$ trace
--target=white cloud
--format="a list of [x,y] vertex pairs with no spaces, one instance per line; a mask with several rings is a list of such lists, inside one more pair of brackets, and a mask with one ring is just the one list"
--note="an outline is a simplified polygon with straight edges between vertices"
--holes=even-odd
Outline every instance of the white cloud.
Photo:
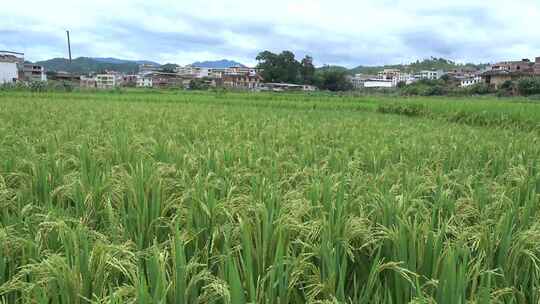
[[26,52],[27,59],[36,60],[65,55],[65,28],[72,31],[75,56],[111,56],[130,59],[144,59],[185,64],[197,60],[229,58],[252,64],[258,51],[268,49],[275,51],[287,49],[302,55],[308,53],[314,56],[318,64],[341,64],[351,66],[362,64],[400,63],[431,56],[439,56],[457,60],[482,62],[540,56],[540,2],[533,0],[508,1],[504,0],[459,0],[440,2],[421,0],[333,0],[309,0],[260,2],[243,0],[218,1],[214,0],[152,1],[106,0],[84,1],[54,0],[50,1],[29,0],[10,3],[10,9],[0,11],[0,48]]

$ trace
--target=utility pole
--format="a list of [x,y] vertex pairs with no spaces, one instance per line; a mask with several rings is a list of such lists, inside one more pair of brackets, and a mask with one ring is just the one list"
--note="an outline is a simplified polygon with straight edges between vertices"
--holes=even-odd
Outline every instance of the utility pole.
[[71,50],[70,39],[70,35],[69,30],[65,31],[67,32],[67,38],[68,46],[69,58],[69,62],[71,66],[72,59]]

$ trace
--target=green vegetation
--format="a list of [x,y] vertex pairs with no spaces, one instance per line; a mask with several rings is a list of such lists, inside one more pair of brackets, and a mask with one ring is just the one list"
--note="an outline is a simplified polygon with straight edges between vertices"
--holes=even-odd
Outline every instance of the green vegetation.
[[130,90],[113,92],[40,93],[0,91],[0,303],[284,303],[538,303],[540,299],[540,106],[526,99],[466,98],[426,98],[285,94]]
[[423,70],[446,70],[444,71],[459,69],[481,69],[487,66],[487,64],[472,64],[474,63],[460,64],[448,59],[431,57],[433,58],[418,60],[415,62],[408,64],[385,65],[383,66],[360,66],[348,71],[352,75],[356,74],[377,75],[378,72],[384,69],[399,69],[406,72],[413,73],[419,72]]
[[95,73],[99,73],[108,70],[121,72],[129,74],[134,74],[138,72],[139,66],[138,62],[105,62],[92,58],[84,57],[80,57],[72,60],[71,65],[68,59],[62,58],[56,58],[44,61],[37,62],[35,63],[44,66],[46,71],[53,72],[62,71],[82,74]]

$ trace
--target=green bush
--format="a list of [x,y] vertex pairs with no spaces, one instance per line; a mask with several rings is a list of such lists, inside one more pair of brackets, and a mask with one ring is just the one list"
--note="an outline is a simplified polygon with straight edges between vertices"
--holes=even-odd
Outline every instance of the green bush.
[[469,87],[468,90],[471,95],[484,95],[492,93],[492,90],[487,84],[483,83],[477,83],[479,84],[475,84]]
[[430,113],[429,111],[424,105],[418,104],[394,103],[388,104],[382,104],[377,108],[377,112],[387,114],[396,114],[408,116],[424,116]]
[[518,81],[517,87],[520,94],[523,95],[527,96],[536,94],[540,94],[540,77],[527,77],[529,78],[524,78]]

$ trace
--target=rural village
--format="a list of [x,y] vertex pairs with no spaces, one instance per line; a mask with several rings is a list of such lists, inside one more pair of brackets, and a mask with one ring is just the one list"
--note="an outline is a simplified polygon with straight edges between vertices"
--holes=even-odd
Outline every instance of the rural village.
[[[81,88],[106,89],[113,89],[117,87],[164,88],[191,88],[195,80],[209,87],[221,87],[230,89],[260,91],[314,91],[318,88],[313,85],[288,83],[278,83],[266,82],[261,73],[261,69],[256,67],[234,66],[226,68],[210,68],[191,65],[181,66],[176,66],[171,70],[166,70],[157,65],[149,64],[140,64],[138,74],[128,74],[113,70],[100,72],[95,72],[84,75],[62,71],[48,71],[42,66],[26,62],[23,53],[8,51],[0,51],[0,84],[6,84],[54,81],[68,81]],[[465,68],[450,70],[424,70],[414,73],[407,72],[400,69],[382,69],[375,75],[360,74],[350,75],[346,77],[354,89],[387,88],[394,88],[402,85],[409,85],[421,80],[438,80],[445,77],[463,88],[483,83],[496,89],[506,82],[540,75],[540,57],[536,57],[534,61],[523,59],[519,61],[505,61],[489,65],[482,69]]]

